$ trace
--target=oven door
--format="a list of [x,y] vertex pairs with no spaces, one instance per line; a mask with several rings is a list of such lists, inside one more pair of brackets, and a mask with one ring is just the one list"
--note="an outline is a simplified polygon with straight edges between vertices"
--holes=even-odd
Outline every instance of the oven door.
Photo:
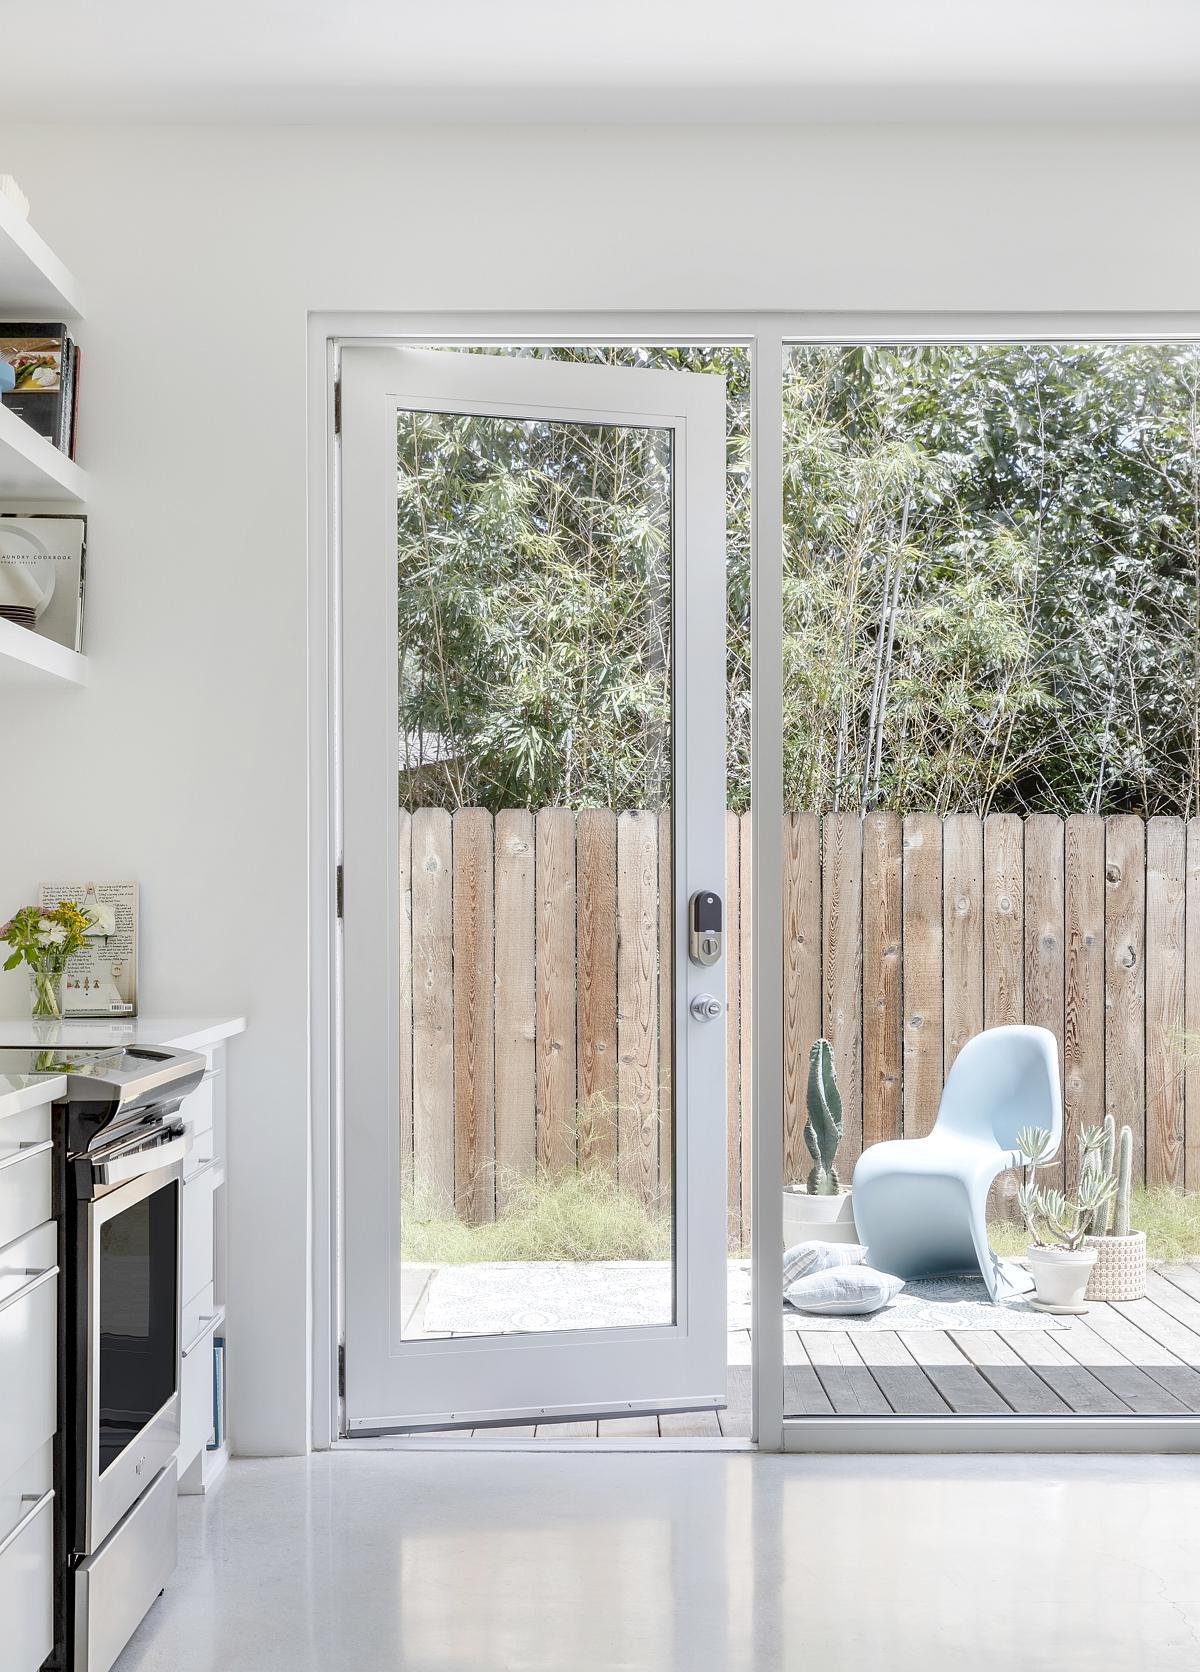
[[77,1554],[92,1554],[177,1451],[180,1431],[180,1223],[181,1161],[175,1160],[123,1180],[128,1163],[94,1168],[96,1198],[79,1206],[88,1273],[80,1294],[87,1307],[85,1440],[79,1451]]

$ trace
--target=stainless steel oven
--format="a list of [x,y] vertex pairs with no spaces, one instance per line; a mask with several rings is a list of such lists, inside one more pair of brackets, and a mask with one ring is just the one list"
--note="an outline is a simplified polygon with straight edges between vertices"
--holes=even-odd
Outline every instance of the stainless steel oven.
[[180,1434],[182,1174],[188,1143],[179,1107],[205,1076],[206,1061],[193,1053],[128,1046],[115,1048],[30,1050],[23,1072],[67,1074],[67,1092],[54,1109],[55,1209],[59,1224],[60,1308],[60,1420],[55,1462],[56,1559],[56,1647],[46,1667],[71,1672],[108,1672],[175,1565],[176,1457]]

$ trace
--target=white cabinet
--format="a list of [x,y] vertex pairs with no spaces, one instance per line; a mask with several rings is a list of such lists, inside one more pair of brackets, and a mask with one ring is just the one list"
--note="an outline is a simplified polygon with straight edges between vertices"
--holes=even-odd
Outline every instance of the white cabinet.
[[[179,1453],[180,1491],[186,1494],[206,1491],[228,1456],[224,1441],[224,1412],[216,1410],[222,1396],[216,1372],[216,1355],[224,1346],[223,1247],[226,1113],[223,1044],[206,1047],[208,1072],[202,1085],[184,1102],[181,1112],[194,1141],[185,1167],[182,1196],[181,1341],[183,1356],[181,1379],[181,1439]],[[210,1446],[216,1428],[221,1444]]]
[[53,1647],[53,1441],[57,1426],[58,1234],[52,1214],[50,1110],[49,1103],[6,1115],[0,1098],[0,1614],[5,1672],[36,1672]]

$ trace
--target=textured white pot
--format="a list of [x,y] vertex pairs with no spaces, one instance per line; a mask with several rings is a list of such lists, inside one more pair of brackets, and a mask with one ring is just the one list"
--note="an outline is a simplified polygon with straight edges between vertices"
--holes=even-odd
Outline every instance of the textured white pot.
[[852,1207],[852,1191],[846,1190],[837,1195],[810,1195],[805,1190],[785,1189],[783,1193],[783,1240],[785,1249],[809,1240],[851,1243],[858,1242]]
[[1085,1238],[1085,1245],[1096,1250],[1097,1258],[1087,1286],[1086,1299],[1097,1301],[1125,1301],[1143,1298],[1146,1291],[1147,1262],[1145,1232],[1134,1232],[1124,1236],[1108,1235]]
[[1073,1251],[1031,1246],[1027,1251],[1028,1263],[1036,1284],[1036,1300],[1046,1306],[1070,1308],[1083,1307],[1088,1284],[1097,1256],[1095,1248],[1086,1246]]

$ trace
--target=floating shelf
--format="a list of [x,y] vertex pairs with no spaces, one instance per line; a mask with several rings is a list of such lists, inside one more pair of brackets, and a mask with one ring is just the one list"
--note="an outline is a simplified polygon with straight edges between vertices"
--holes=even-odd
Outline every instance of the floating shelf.
[[6,320],[45,323],[81,317],[83,312],[78,285],[74,277],[18,212],[9,199],[0,193],[0,307]]
[[87,684],[88,666],[86,657],[13,622],[0,618],[0,688],[64,685],[77,687]]
[[86,497],[87,479],[85,472],[61,450],[55,447],[11,411],[0,405],[0,499],[49,501],[78,504]]

